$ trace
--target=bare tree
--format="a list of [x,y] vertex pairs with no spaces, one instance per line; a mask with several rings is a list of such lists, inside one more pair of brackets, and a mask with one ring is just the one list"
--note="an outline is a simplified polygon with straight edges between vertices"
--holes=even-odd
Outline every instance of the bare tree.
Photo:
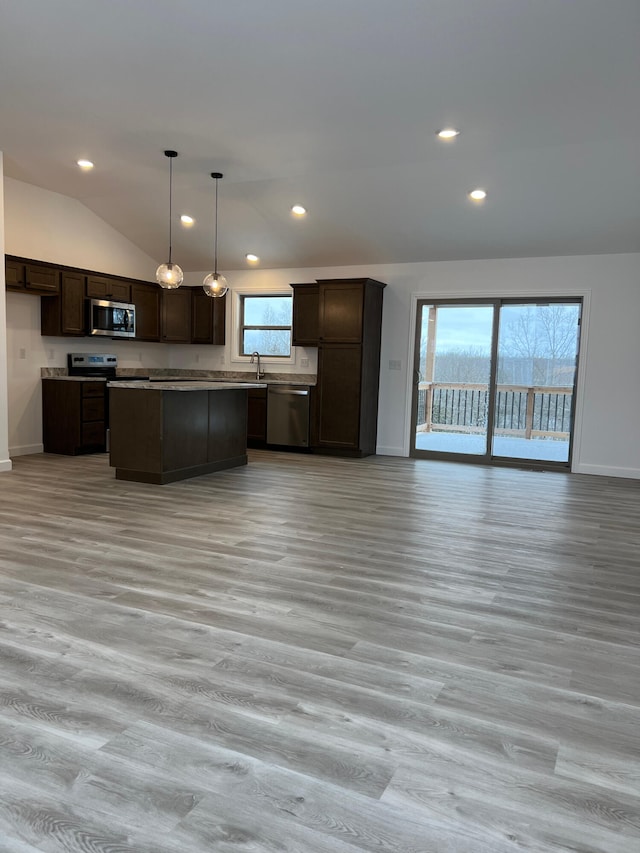
[[434,376],[434,381],[440,383],[456,383],[487,384],[489,379],[490,358],[481,347],[469,347],[464,350],[453,350],[436,353]]
[[543,306],[535,305],[520,307],[517,317],[507,320],[501,328],[498,382],[506,384],[514,383],[540,385],[567,384],[567,379],[575,364],[577,332],[578,305],[551,303]]

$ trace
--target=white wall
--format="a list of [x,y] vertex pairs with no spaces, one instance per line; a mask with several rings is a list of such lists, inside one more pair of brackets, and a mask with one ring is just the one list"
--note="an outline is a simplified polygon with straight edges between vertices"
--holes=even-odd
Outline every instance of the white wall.
[[[5,251],[9,254],[153,281],[157,263],[76,200],[7,177],[4,182],[4,223]],[[7,320],[6,334],[7,350],[7,367],[4,371],[0,363],[0,425],[8,409],[8,448],[11,456],[42,451],[41,394],[40,367],[66,367],[66,354],[71,351],[98,351],[117,352],[121,367],[167,367],[170,363],[170,349],[167,345],[108,340],[100,345],[88,338],[49,338],[40,336],[40,297],[10,292],[6,296]],[[7,382],[7,403],[2,403],[2,380]],[[0,426],[0,458],[2,454],[2,434]]]
[[[226,273],[232,288],[258,287],[269,291],[290,283],[329,278],[368,276],[385,282],[383,317],[378,452],[387,455],[408,455],[415,306],[418,298],[501,296],[582,296],[585,301],[572,471],[576,472],[640,478],[640,394],[637,387],[640,364],[640,254],[521,259],[512,259],[307,269],[259,270]],[[192,353],[181,347],[180,367],[195,367]],[[401,361],[402,370],[389,370],[389,361]],[[313,349],[303,353],[315,358]]]
[[[414,333],[413,314],[417,298],[500,296],[584,296],[588,309],[583,335],[573,471],[640,478],[640,445],[636,439],[640,422],[640,396],[637,385],[640,348],[637,319],[640,315],[640,254],[384,265],[332,268],[226,271],[232,289],[279,289],[293,282],[306,282],[321,278],[369,276],[387,283],[384,295],[378,453],[404,456],[408,451],[411,364]],[[15,181],[5,180],[6,253],[148,279],[152,277],[156,264],[76,201]],[[41,446],[39,377],[41,365],[64,366],[68,350],[96,350],[95,342],[80,338],[57,339],[39,337],[39,298],[8,293],[7,320],[9,395],[9,446],[18,451]],[[223,369],[242,369],[230,359],[230,347],[175,346],[110,341],[108,348],[117,352],[123,366]],[[296,353],[296,363],[281,370],[292,372],[316,372],[316,351],[311,349]],[[185,284],[200,285],[204,272],[186,275]],[[389,361],[401,361],[402,370],[389,370]],[[300,365],[303,356],[311,360],[308,369]],[[0,407],[3,377],[0,368]],[[228,341],[232,332],[228,315]],[[2,417],[0,410],[0,454]]]

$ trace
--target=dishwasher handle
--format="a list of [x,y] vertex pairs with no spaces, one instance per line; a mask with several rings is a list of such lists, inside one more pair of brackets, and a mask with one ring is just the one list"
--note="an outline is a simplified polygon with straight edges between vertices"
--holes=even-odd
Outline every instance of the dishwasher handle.
[[283,395],[308,396],[309,394],[309,390],[293,390],[279,389],[269,388],[269,394]]

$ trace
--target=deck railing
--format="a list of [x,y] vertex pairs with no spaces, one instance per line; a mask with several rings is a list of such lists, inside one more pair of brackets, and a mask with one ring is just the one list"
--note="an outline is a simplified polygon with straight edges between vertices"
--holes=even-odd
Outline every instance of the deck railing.
[[[496,434],[531,438],[548,437],[566,440],[569,436],[571,425],[571,409],[573,388],[569,387],[542,386],[497,385],[495,422],[494,426]],[[483,433],[487,430],[488,400],[488,386],[482,384],[460,383],[435,383],[421,382],[419,386],[417,430],[421,432],[440,431],[467,433]]]

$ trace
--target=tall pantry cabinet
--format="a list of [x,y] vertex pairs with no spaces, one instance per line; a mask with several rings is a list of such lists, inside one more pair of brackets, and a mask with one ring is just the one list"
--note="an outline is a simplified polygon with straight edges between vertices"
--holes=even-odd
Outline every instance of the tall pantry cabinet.
[[294,284],[293,345],[318,347],[318,370],[315,403],[312,414],[311,445],[317,451],[354,456],[366,456],[375,453],[376,447],[383,290],[386,284],[368,278],[319,280],[313,284]]

